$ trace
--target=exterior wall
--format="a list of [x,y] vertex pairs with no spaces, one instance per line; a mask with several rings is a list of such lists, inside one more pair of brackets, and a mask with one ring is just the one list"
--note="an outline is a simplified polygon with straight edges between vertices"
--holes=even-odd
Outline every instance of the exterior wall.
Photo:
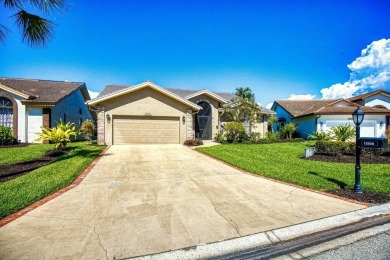
[[[61,118],[64,122],[64,114],[66,114],[66,122],[71,122],[76,124],[76,126],[80,126],[80,119],[82,122],[88,119],[92,121],[92,117],[90,111],[86,105],[83,97],[80,90],[74,92],[61,101],[52,108],[51,115],[51,127],[55,127]],[[81,114],[79,113],[81,109]]]
[[[178,117],[180,120],[180,143],[184,143],[188,136],[187,126],[193,124],[189,117],[188,112],[191,108],[149,87],[146,87],[137,91],[101,102],[99,106],[104,107],[104,112],[98,113],[98,131],[104,125],[104,142],[108,145],[112,145],[113,121],[113,117],[121,115],[122,116],[159,116]],[[107,120],[107,113],[111,119],[109,123]],[[182,119],[183,115],[186,119],[183,125]],[[104,119],[104,124],[100,123]]]
[[[378,115],[368,115],[366,114],[364,118],[363,122],[361,126],[361,137],[385,137],[386,125],[386,116]],[[330,126],[335,126],[341,123],[342,124],[348,123],[352,126],[355,126],[352,119],[352,115],[322,115],[317,121],[317,131],[330,131]],[[369,134],[365,134],[365,132],[363,128],[372,126],[374,127],[374,135]],[[381,128],[381,122],[383,123]],[[322,126],[320,125],[322,121]]]
[[17,105],[17,111],[14,111],[14,113],[17,113],[17,139],[21,142],[27,142],[27,138],[25,129],[26,127],[26,110],[25,106],[20,101],[24,99],[12,93],[10,93],[6,91],[0,90],[0,95],[7,96],[12,98],[16,101]]
[[[282,118],[286,119],[286,123],[292,122],[291,117],[291,116],[288,112],[278,105],[276,104],[273,110],[275,112],[278,119]],[[276,122],[272,127],[274,132],[277,132],[281,129],[278,129],[278,125]]]
[[317,117],[314,116],[310,117],[293,120],[295,121],[293,122],[297,124],[297,131],[300,135],[302,138],[307,139],[308,135],[313,133],[313,132],[317,131],[316,118]]
[[384,106],[388,109],[390,109],[390,97],[387,97],[383,95],[378,94],[368,98],[365,101],[365,105],[368,106],[375,107],[373,106],[380,105]]
[[29,143],[39,143],[35,141],[38,137],[35,133],[36,132],[41,132],[41,128],[43,123],[43,117],[42,108],[36,107],[27,107],[26,111],[27,117],[27,122],[25,130],[26,131],[27,139],[26,141]]
[[219,102],[209,97],[208,95],[203,94],[198,96],[197,96],[190,99],[189,100],[194,103],[197,104],[201,102],[206,102],[210,104],[212,109],[212,140],[214,139],[216,134],[218,133],[218,129],[220,118],[218,110],[219,106]]

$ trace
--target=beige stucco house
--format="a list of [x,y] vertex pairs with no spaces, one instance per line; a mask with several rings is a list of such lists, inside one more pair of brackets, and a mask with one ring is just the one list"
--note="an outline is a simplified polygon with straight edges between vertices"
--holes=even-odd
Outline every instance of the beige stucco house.
[[[117,144],[142,143],[184,143],[185,140],[196,138],[204,140],[212,140],[221,128],[224,121],[226,121],[222,115],[223,111],[222,107],[230,101],[234,94],[222,92],[212,92],[208,90],[191,90],[163,88],[151,82],[147,81],[137,85],[132,86],[120,85],[107,85],[97,98],[87,102],[89,107],[97,112],[98,136],[98,144],[104,144],[108,145]],[[263,125],[258,129],[264,129]]]

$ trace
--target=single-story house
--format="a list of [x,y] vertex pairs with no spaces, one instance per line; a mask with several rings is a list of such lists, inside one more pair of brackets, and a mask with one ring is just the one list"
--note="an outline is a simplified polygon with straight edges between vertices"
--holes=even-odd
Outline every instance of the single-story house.
[[71,82],[44,80],[9,78],[0,78],[0,125],[6,126],[11,128],[15,139],[21,142],[32,143],[38,138],[34,133],[41,132],[41,127],[54,127],[61,118],[63,122],[72,122],[79,126],[85,119],[92,119],[91,112],[85,103],[90,97],[85,83],[81,82]]
[[[90,108],[97,111],[97,120],[98,144],[104,144],[108,145],[117,144],[142,143],[182,143],[186,140],[196,138],[204,140],[212,140],[221,129],[222,125],[226,120],[223,115],[223,105],[228,104],[234,93],[218,92],[206,90],[196,90],[164,88],[148,81],[133,86],[125,85],[107,85],[97,98],[86,102]],[[259,122],[258,129],[264,129],[264,122]]]
[[303,138],[307,138],[308,134],[312,134],[314,132],[329,131],[331,127],[337,126],[343,124],[347,124],[354,126],[352,118],[352,113],[360,106],[365,114],[364,120],[361,126],[361,137],[385,137],[385,132],[389,126],[390,106],[390,93],[381,90],[354,97],[349,99],[319,100],[279,100],[274,102],[271,109],[276,112],[278,119],[276,126],[277,131],[286,124],[291,122],[297,124],[297,131]]

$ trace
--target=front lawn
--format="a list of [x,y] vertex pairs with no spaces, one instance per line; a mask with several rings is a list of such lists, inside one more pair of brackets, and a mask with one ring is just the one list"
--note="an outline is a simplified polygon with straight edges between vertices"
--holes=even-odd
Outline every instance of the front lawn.
[[[85,142],[75,142],[68,145],[69,149],[68,153],[61,156],[53,163],[33,171],[16,179],[0,184],[0,219],[5,217],[41,199],[54,192],[71,184],[91,163],[105,147],[101,146],[94,146],[86,145]],[[27,157],[26,155],[22,161],[40,157],[47,149],[53,149],[53,145],[31,145],[27,147],[9,148],[0,150],[1,155],[13,153],[15,157],[21,157],[21,155],[31,153],[36,155]],[[6,162],[7,164],[15,162],[13,158]]]
[[[249,172],[274,179],[299,185],[317,190],[325,190],[345,188],[353,188],[354,184],[354,163],[341,163],[314,161],[302,159],[304,148],[308,145],[308,141],[303,143],[285,143],[253,145],[236,144],[197,148],[198,150],[243,169]],[[361,181],[363,190],[379,193],[390,194],[390,164],[361,164]]]
[[37,159],[43,156],[47,150],[52,149],[53,149],[53,145],[49,144],[30,144],[29,146],[23,147],[4,148],[0,148],[0,165],[9,164],[20,162]]

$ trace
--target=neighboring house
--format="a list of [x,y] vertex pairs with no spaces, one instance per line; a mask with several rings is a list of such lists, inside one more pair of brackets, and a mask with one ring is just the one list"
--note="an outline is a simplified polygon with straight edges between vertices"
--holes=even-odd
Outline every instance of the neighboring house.
[[376,91],[348,99],[322,100],[278,100],[273,103],[272,110],[276,112],[278,119],[276,126],[277,131],[286,124],[291,122],[297,124],[297,131],[303,138],[307,138],[308,135],[316,131],[329,131],[331,127],[343,124],[348,124],[354,126],[352,118],[352,113],[360,106],[365,114],[364,120],[361,126],[361,137],[385,137],[385,132],[389,124],[390,108],[390,93],[383,91]]
[[12,129],[14,137],[21,142],[32,143],[39,137],[33,133],[41,131],[41,127],[51,127],[56,125],[61,119],[65,122],[74,122],[77,126],[87,119],[92,119],[91,113],[85,103],[90,97],[87,89],[85,83],[79,82],[70,82],[43,80],[8,78],[0,78],[0,125],[6,126]]
[[151,143],[182,143],[186,140],[194,138],[198,138],[204,140],[212,140],[221,129],[223,122],[226,121],[222,115],[223,111],[223,105],[227,104],[235,94],[220,92],[214,92],[207,90],[189,90],[181,89],[163,88],[151,82],[147,81],[137,85],[132,86],[122,85],[107,85],[97,98],[86,102],[92,109],[97,110],[98,136],[98,144],[106,144]]

